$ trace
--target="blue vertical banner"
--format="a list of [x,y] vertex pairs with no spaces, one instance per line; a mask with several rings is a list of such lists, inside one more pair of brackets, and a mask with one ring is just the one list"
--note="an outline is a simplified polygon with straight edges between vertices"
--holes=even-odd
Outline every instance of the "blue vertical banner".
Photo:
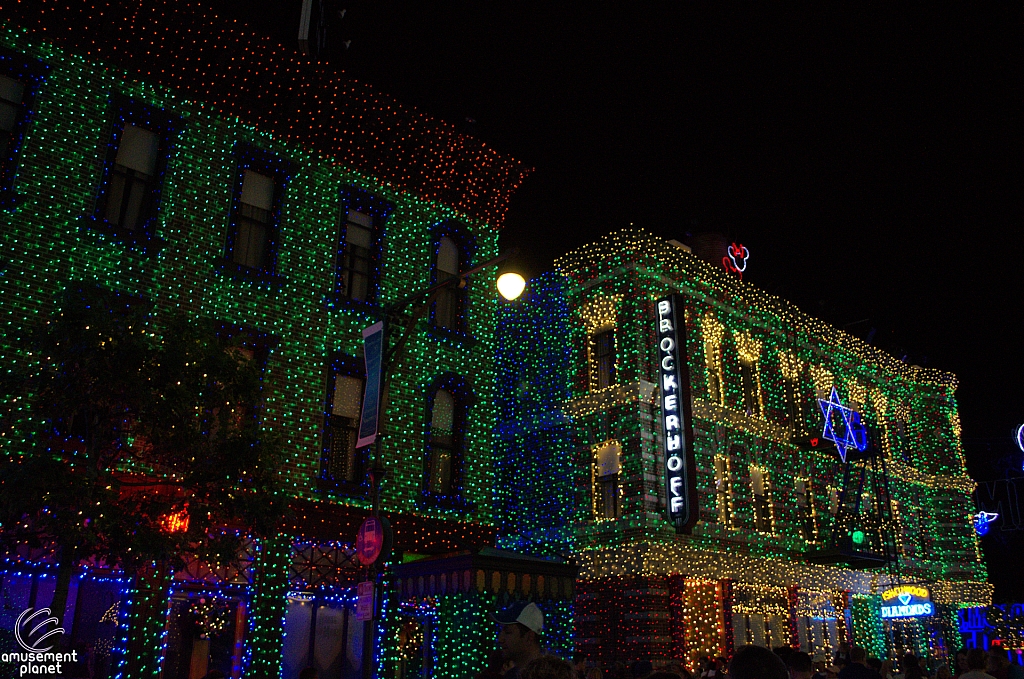
[[364,395],[362,404],[360,424],[356,446],[358,448],[374,443],[377,439],[382,376],[382,364],[384,344],[384,322],[378,322],[362,331],[364,346],[364,356],[366,375]]
[[663,451],[665,462],[666,503],[667,519],[679,533],[687,533],[698,520],[696,481],[696,466],[693,447],[691,395],[686,348],[685,315],[682,296],[674,294],[657,300],[655,310],[659,383],[658,388]]

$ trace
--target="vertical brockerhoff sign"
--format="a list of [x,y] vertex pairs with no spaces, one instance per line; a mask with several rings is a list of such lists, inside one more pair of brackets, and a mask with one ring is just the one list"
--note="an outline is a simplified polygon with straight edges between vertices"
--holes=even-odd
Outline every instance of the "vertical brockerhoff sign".
[[364,346],[364,358],[366,370],[366,380],[356,447],[359,448],[375,442],[378,432],[378,426],[384,343],[384,322],[378,322],[363,330]]
[[695,523],[698,517],[696,485],[696,469],[692,441],[691,404],[686,346],[685,321],[683,297],[673,294],[656,301],[656,327],[660,404],[660,413],[665,470],[667,518],[678,532],[687,532]]

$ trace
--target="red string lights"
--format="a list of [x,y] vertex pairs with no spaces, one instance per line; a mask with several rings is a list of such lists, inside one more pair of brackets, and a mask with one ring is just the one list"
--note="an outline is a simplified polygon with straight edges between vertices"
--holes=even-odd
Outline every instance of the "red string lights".
[[171,87],[230,116],[292,141],[311,146],[337,163],[399,186],[422,198],[448,205],[470,216],[500,225],[510,198],[530,170],[521,163],[456,130],[451,124],[428,116],[323,63],[313,61],[235,22],[220,17],[196,3],[167,0],[143,3],[89,2],[82,0],[15,0],[0,7],[0,15],[23,27],[43,33],[48,41],[123,69],[145,81]]

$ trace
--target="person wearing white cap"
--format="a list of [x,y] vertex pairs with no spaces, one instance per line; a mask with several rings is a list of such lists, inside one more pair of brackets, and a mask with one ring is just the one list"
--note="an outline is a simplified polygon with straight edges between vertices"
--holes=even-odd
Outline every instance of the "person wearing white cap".
[[542,655],[540,644],[540,635],[543,630],[544,615],[537,605],[531,602],[516,602],[499,612],[491,615],[492,619],[501,625],[498,635],[498,643],[504,659],[513,661],[514,666],[504,674],[504,679],[518,679],[521,671],[529,662]]

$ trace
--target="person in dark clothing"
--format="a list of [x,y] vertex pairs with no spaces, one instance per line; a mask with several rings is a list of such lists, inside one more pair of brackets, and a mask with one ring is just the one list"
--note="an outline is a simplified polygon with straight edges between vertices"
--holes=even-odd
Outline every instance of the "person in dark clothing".
[[635,661],[631,666],[632,675],[634,679],[642,679],[653,671],[653,664],[649,661],[643,660],[641,661]]
[[814,673],[811,658],[806,652],[794,651],[787,655],[786,660],[787,666],[789,670],[791,679],[812,679]]
[[577,679],[577,675],[571,663],[551,655],[541,655],[532,660],[523,667],[520,676],[524,679]]
[[906,653],[903,657],[901,663],[901,667],[904,679],[927,679],[921,669],[917,657],[911,653]]
[[867,666],[867,655],[864,648],[855,646],[850,649],[849,654],[849,661],[840,671],[838,675],[839,679],[881,679],[881,675]]
[[506,671],[511,668],[512,663],[504,658],[503,653],[501,649],[497,649],[489,656],[487,667],[476,675],[475,679],[502,679]]
[[789,679],[789,673],[785,664],[778,656],[768,649],[760,646],[746,645],[736,650],[729,665],[729,679]]

